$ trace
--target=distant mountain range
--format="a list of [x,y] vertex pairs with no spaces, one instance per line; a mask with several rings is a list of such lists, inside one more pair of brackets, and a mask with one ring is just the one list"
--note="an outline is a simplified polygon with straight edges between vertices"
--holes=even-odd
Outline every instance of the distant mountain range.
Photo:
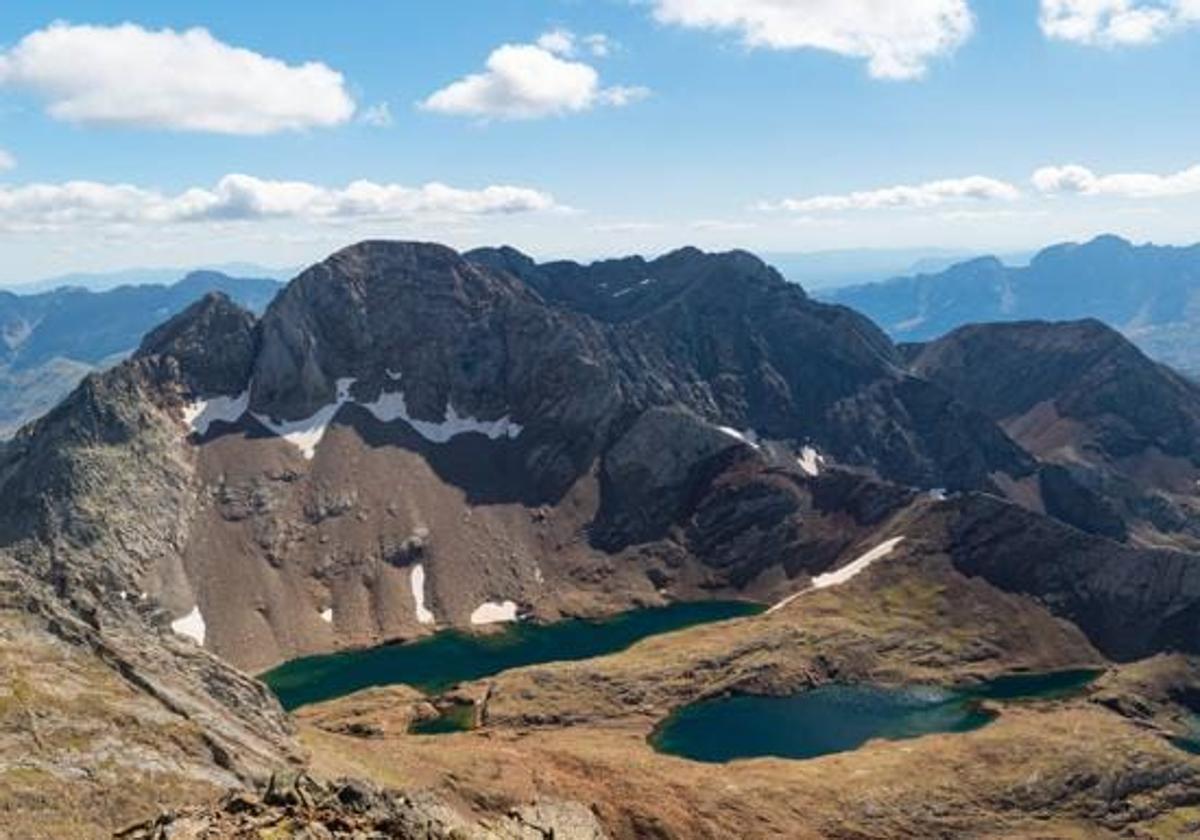
[[7,286],[0,285],[0,290],[22,295],[30,295],[68,287],[85,289],[95,292],[111,290],[122,286],[143,285],[171,285],[180,278],[192,273],[214,272],[234,277],[267,278],[284,282],[299,272],[297,268],[273,268],[256,263],[232,261],[207,265],[184,267],[137,267],[101,272],[74,272],[33,280],[15,282]]
[[107,366],[133,351],[148,330],[209,292],[221,291],[253,311],[262,311],[281,286],[275,279],[234,277],[215,271],[194,271],[171,285],[154,284],[128,285],[98,292],[69,286],[37,294],[17,294],[0,290],[0,440],[11,435],[19,426],[45,412],[69,392],[89,371]]
[[994,257],[982,257],[957,264],[945,270],[827,291],[823,296],[829,301],[844,304],[867,315],[899,341],[927,341],[966,324],[997,321],[1099,319],[1121,331],[1153,357],[1193,375],[1200,373],[1200,245],[1185,247],[1135,245],[1117,236],[1102,236],[1083,244],[1059,244],[1039,252],[1027,266],[1011,266]]
[[[843,249],[812,252],[773,252],[761,254],[762,258],[790,280],[800,284],[810,291],[815,291],[876,282],[900,275],[935,273],[967,260],[980,256],[980,252],[933,248],[904,248],[900,249]],[[1032,256],[1032,251],[1000,255],[1008,265],[1025,265]]]

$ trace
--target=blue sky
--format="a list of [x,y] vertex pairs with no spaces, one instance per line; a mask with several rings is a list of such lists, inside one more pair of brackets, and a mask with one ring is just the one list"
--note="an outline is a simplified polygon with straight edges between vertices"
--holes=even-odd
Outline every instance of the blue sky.
[[[879,0],[420,0],[348,4],[320,2],[93,2],[9,4],[0,15],[0,143],[13,165],[0,173],[0,236],[7,258],[3,284],[66,271],[243,260],[296,266],[365,236],[438,239],[460,247],[505,241],[539,256],[590,257],[691,245],[772,251],[915,247],[1015,250],[1106,231],[1159,241],[1191,241],[1200,202],[1200,97],[1200,3],[1184,0],[912,0],[910,19],[880,20]],[[491,79],[450,87],[473,74],[503,45],[515,45],[511,73],[531,73],[540,99],[513,103],[511,90]],[[207,46],[181,40],[193,26],[208,30]],[[371,182],[370,200],[344,191],[354,181]],[[421,190],[433,181],[453,188],[449,196]],[[247,72],[228,53],[255,54]],[[251,179],[221,185],[230,173]]]

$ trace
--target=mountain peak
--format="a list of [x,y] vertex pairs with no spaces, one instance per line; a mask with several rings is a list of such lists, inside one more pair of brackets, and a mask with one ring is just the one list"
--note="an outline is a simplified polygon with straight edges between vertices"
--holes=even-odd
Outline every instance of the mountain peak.
[[1108,259],[1116,255],[1131,251],[1134,247],[1133,243],[1119,236],[1111,234],[1104,234],[1082,243],[1062,243],[1048,247],[1037,253],[1031,261],[1031,266],[1042,268],[1067,260]]
[[247,383],[257,346],[256,319],[252,313],[236,304],[222,292],[211,292],[145,336],[135,356],[139,358],[154,356],[170,357],[178,362],[183,381],[194,394],[228,394],[243,391]]

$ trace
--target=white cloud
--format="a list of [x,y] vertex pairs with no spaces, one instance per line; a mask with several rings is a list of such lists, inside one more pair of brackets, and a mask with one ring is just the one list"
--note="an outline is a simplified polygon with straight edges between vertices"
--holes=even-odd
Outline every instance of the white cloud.
[[550,194],[515,186],[491,186],[476,190],[463,190],[435,182],[416,188],[361,180],[340,188],[328,188],[305,182],[268,180],[233,173],[224,177],[212,188],[195,187],[173,195],[126,184],[74,181],[57,184],[33,184],[10,188],[0,187],[0,230],[48,230],[84,225],[155,225],[203,221],[240,221],[274,219],[298,219],[310,221],[334,221],[352,219],[434,219],[520,213],[560,209]]
[[10,153],[4,149],[0,149],[0,171],[6,171],[15,168],[17,164],[16,158]]
[[737,31],[748,47],[781,50],[809,48],[867,60],[870,76],[882,79],[912,79],[924,75],[930,60],[953,52],[973,34],[974,20],[966,0],[747,0],[652,0],[655,16],[660,22],[694,28]]
[[1043,33],[1049,38],[1089,45],[1111,46],[1151,44],[1157,41],[1171,32],[1200,22],[1200,0],[1041,0],[1040,25]]
[[1075,164],[1060,166],[1049,166],[1038,169],[1032,176],[1032,182],[1039,191],[1048,195],[1061,194],[1078,194],[1092,196],[1114,196],[1128,198],[1155,198],[1187,195],[1200,193],[1200,164],[1176,173],[1164,175],[1149,173],[1118,173],[1106,175],[1098,175],[1088,168]]
[[49,115],[64,121],[244,135],[254,135],[340,124],[352,118],[355,107],[340,73],[317,61],[294,65],[219,41],[204,29],[151,31],[130,23],[112,27],[77,25],[59,22],[27,35],[0,56],[0,86],[28,91],[46,100]]
[[485,72],[469,75],[434,93],[421,103],[422,108],[440,113],[481,118],[530,119],[587,111],[598,105],[625,106],[648,95],[646,87],[601,87],[598,71],[588,64],[570,59],[576,48],[575,36],[564,30],[555,30],[542,35],[536,44],[505,44],[493,51],[487,60]]
[[970,176],[965,178],[936,180],[916,185],[899,185],[873,190],[834,195],[822,195],[760,204],[758,209],[779,210],[801,213],[815,213],[896,208],[929,208],[955,202],[976,201],[1014,200],[1020,197],[1020,190],[1012,184],[983,176]]
[[394,119],[389,104],[384,102],[369,107],[363,110],[359,118],[360,122],[373,127],[389,127],[394,124]]

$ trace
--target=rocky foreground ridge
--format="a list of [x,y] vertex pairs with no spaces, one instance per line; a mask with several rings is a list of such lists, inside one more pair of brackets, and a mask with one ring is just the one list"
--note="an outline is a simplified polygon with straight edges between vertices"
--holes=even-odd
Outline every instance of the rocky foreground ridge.
[[[260,684],[243,674],[299,655],[505,621],[599,614],[686,598],[741,597],[783,606],[763,622],[742,624],[713,662],[758,662],[767,670],[739,687],[802,687],[778,677],[801,663],[797,632],[823,602],[800,597],[889,543],[920,572],[887,599],[876,588],[886,571],[853,578],[882,622],[802,644],[807,674],[866,673],[917,638],[909,667],[882,669],[889,678],[1137,659],[1165,650],[1195,652],[1200,643],[1200,565],[1185,540],[1161,546],[1133,529],[1105,529],[1064,501],[1087,490],[1125,517],[1130,507],[1076,469],[1057,483],[1046,475],[1065,466],[1022,434],[1010,418],[933,362],[934,352],[898,348],[861,315],[816,302],[748,253],[706,254],[688,248],[655,260],[538,264],[507,248],[460,254],[438,245],[367,241],[301,273],[258,318],[212,295],[150,333],[131,361],[87,379],[66,401],[0,451],[0,641],[10,678],[0,709],[0,802],[30,837],[79,834],[87,820],[112,827],[305,762],[294,725]],[[544,798],[589,802],[588,789],[563,782],[570,795],[544,788],[505,795],[502,808],[475,789],[472,809],[487,814]],[[644,697],[640,676],[620,669],[587,690],[602,701],[608,688]],[[1063,384],[1103,375],[1110,355],[1067,359]],[[698,696],[700,665],[675,679],[659,710]],[[1128,467],[1145,494],[1168,493],[1161,470]],[[62,825],[44,828],[49,791],[60,791]],[[1091,425],[1100,441],[1128,428],[1107,414]],[[695,636],[684,636],[670,656],[685,661]],[[571,716],[545,722],[522,716],[515,725],[570,724]],[[556,689],[553,680],[531,687],[532,698]]]

